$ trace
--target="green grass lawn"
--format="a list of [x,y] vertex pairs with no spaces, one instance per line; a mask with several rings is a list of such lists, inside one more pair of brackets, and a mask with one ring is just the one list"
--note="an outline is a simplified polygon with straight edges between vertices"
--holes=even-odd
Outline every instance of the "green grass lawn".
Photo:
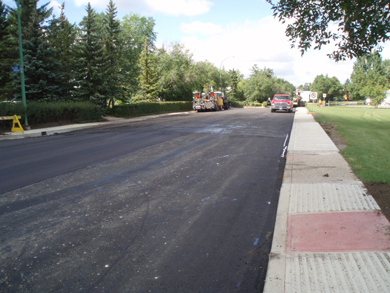
[[[318,115],[314,115],[317,122],[326,122],[338,125],[338,133],[347,141],[347,148],[340,152],[350,165],[357,176],[363,181],[386,182],[390,184],[390,109],[382,109],[355,107],[314,107],[314,112]],[[307,108],[312,112],[312,105]]]

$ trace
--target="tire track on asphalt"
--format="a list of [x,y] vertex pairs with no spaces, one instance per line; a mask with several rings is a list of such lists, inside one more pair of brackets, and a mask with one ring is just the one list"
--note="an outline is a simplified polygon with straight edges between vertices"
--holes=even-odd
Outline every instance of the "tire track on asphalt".
[[209,135],[188,145],[172,151],[160,158],[152,161],[144,167],[115,174],[96,181],[91,181],[82,185],[69,188],[62,190],[49,193],[33,198],[14,202],[0,206],[0,216],[9,213],[11,213],[38,205],[61,199],[70,196],[77,194],[82,197],[90,196],[96,190],[108,187],[115,184],[121,180],[127,179],[139,173],[154,169],[158,166],[183,155],[190,150],[198,146],[217,138],[219,136],[213,135]]

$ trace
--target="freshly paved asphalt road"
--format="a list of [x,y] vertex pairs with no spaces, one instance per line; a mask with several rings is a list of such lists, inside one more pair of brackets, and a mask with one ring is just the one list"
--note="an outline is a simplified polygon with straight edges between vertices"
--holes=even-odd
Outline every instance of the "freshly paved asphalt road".
[[262,291],[271,243],[279,192],[284,166],[283,149],[291,129],[294,113],[270,113],[269,109],[234,109],[228,111],[185,114],[116,125],[110,125],[56,136],[0,141],[0,292],[9,292],[257,292]]

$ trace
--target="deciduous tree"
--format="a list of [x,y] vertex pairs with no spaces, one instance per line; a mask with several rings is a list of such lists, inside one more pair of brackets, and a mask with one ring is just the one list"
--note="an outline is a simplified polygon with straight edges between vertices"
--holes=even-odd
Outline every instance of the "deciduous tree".
[[155,24],[155,20],[151,17],[146,17],[135,14],[130,14],[123,17],[121,24],[122,53],[121,60],[121,70],[123,73],[123,80],[124,88],[128,97],[132,97],[138,90],[139,83],[138,82],[138,77],[140,73],[140,69],[138,61],[143,50],[146,39],[148,41],[148,45],[151,49],[155,48],[155,43],[157,34],[154,30]]
[[390,2],[386,0],[324,0],[320,1],[306,0],[279,0],[274,4],[272,0],[267,0],[272,6],[274,16],[283,22],[289,21],[286,31],[286,35],[290,40],[293,46],[297,45],[302,54],[314,45],[314,49],[320,49],[325,45],[335,42],[337,48],[329,57],[337,61],[362,56],[369,53],[374,49],[381,49],[380,44],[390,39]]
[[299,90],[304,91],[310,91],[311,83],[305,83],[304,85],[300,85],[298,88]]
[[318,98],[322,100],[323,98],[323,94],[326,94],[326,101],[333,100],[336,98],[340,98],[343,94],[343,87],[338,79],[335,77],[330,78],[328,75],[318,75],[313,82],[310,89],[313,92],[317,92],[317,94]]
[[167,50],[161,50],[160,54],[157,54],[159,76],[158,91],[160,97],[167,101],[188,101],[192,100],[192,92],[195,91],[197,74],[194,62],[192,58],[192,54],[181,45],[175,44]]
[[353,71],[351,75],[351,82],[348,87],[350,94],[354,99],[365,98],[370,97],[375,103],[379,103],[381,99],[385,98],[386,92],[390,86],[389,82],[388,69],[386,65],[388,63],[383,63],[381,56],[376,52],[359,58],[354,64]]
[[210,62],[206,60],[205,61],[201,61],[196,63],[195,66],[195,70],[197,74],[195,84],[195,88],[197,91],[206,92],[211,89],[212,86],[214,90],[219,90],[220,79],[219,70],[215,65]]

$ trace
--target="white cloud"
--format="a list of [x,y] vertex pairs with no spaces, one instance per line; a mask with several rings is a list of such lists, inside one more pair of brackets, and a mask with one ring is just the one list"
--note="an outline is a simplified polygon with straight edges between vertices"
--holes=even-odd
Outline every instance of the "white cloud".
[[382,43],[381,46],[383,47],[383,51],[381,53],[383,59],[390,59],[390,42],[385,42],[387,43]]
[[61,12],[61,7],[62,3],[61,5],[58,1],[53,0],[55,1],[52,0],[49,5],[52,7],[53,7],[53,14],[56,14],[54,15],[59,16]]
[[[206,0],[116,0],[115,4],[118,10],[125,10],[129,11],[136,10],[142,10],[152,12],[157,12],[169,15],[178,16],[194,16],[208,13],[213,5],[212,1]],[[85,6],[90,2],[92,7],[98,9],[104,9],[107,7],[109,0],[74,0],[74,4],[78,7]]]
[[209,36],[219,34],[223,32],[223,31],[220,25],[218,25],[211,23],[203,23],[199,21],[194,21],[196,22],[189,23],[185,23],[181,24],[180,29],[182,31],[185,33],[190,34],[195,34],[200,33],[198,34]]
[[[115,0],[114,3],[118,10],[125,10],[130,12],[134,9],[138,9],[136,8],[139,7],[143,6],[145,1],[143,0]],[[99,10],[105,10],[109,4],[109,0],[73,0],[75,6],[80,7],[86,7],[89,1],[89,4],[90,2],[92,8]]]
[[87,6],[88,2],[90,3],[92,7],[103,8],[107,6],[107,1],[103,0],[74,0],[74,4],[78,7]]
[[[326,54],[334,50],[330,47],[325,47],[320,51],[309,50],[302,58],[299,50],[295,49],[291,49],[291,45],[288,39],[285,35],[285,25],[270,16],[257,21],[246,21],[243,23],[232,23],[221,30],[219,34],[203,38],[194,35],[182,38],[181,41],[194,55],[194,59],[198,61],[208,60],[213,63],[219,68],[222,62],[226,57],[235,56],[224,61],[223,66],[226,70],[236,68],[248,78],[251,68],[255,63],[260,69],[265,67],[273,69],[276,76],[287,80],[297,86],[306,82],[313,82],[316,76],[322,74],[327,74],[331,77],[336,76],[342,84],[349,77],[352,72],[353,61],[348,61],[336,63],[328,58]],[[204,24],[206,28],[212,26],[209,24]],[[216,46],[210,46],[211,43]]]
[[144,0],[154,11],[161,12],[165,14],[177,16],[194,16],[208,13],[213,5],[212,1],[204,0],[163,0],[165,1],[159,0]]

